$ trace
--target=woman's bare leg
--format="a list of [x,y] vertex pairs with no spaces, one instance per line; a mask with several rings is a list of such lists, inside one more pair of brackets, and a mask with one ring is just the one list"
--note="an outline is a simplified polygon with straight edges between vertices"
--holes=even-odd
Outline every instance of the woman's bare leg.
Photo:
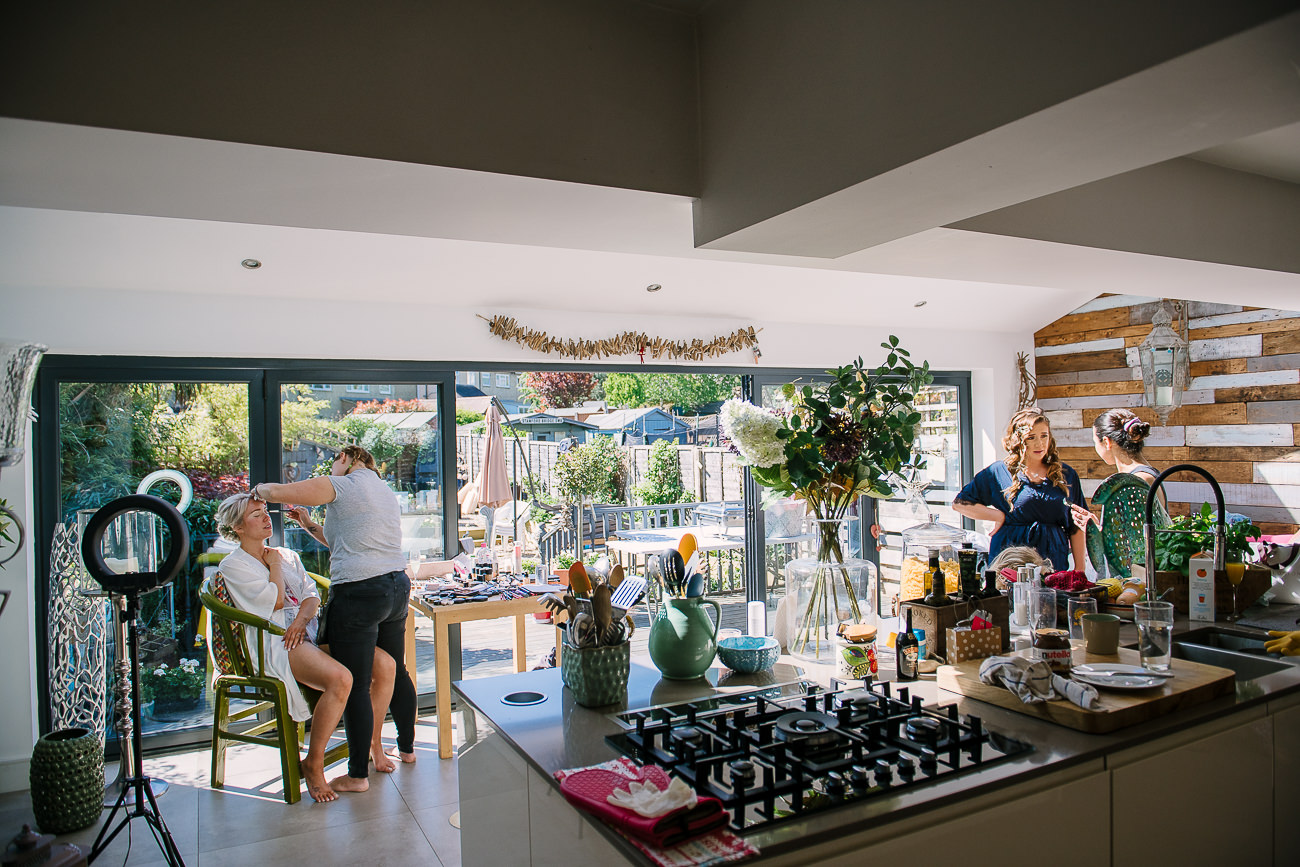
[[337,800],[337,794],[324,777],[324,756],[328,742],[339,723],[352,686],[352,676],[345,667],[311,643],[304,642],[289,652],[291,670],[297,680],[306,685],[322,692],[314,710],[307,757],[301,763],[304,778],[307,782],[309,794],[317,803]]
[[382,724],[388,712],[388,706],[391,699],[396,671],[396,664],[392,657],[383,650],[376,648],[375,653],[370,688],[374,719],[374,725],[371,749],[371,754],[376,770],[382,773],[392,773],[396,766],[384,751],[382,739]]

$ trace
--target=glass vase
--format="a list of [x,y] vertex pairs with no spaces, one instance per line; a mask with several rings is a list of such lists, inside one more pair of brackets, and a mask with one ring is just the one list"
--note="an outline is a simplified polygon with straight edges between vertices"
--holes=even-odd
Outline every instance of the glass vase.
[[841,649],[845,643],[839,632],[841,624],[858,623],[874,623],[873,591],[877,568],[867,560],[843,557],[843,537],[848,523],[845,519],[825,520],[819,519],[812,522],[818,545],[818,557],[793,560],[786,567],[787,588],[795,596],[795,626],[789,650],[793,656],[806,661],[821,664],[838,664]]

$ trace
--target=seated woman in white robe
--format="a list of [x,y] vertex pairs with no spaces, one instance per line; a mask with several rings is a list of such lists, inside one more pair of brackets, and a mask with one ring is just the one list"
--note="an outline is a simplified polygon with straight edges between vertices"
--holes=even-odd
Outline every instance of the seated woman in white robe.
[[[218,509],[216,519],[219,531],[225,538],[239,542],[240,547],[220,561],[220,570],[234,606],[286,628],[282,640],[263,640],[265,671],[285,683],[291,716],[297,721],[312,719],[308,755],[302,762],[303,776],[314,801],[333,801],[338,795],[324,777],[324,755],[329,740],[338,725],[351,688],[352,677],[346,668],[315,645],[320,599],[314,580],[307,574],[296,551],[265,545],[272,532],[272,523],[264,502],[246,493],[227,498]],[[373,701],[386,711],[395,673],[395,663],[389,655],[377,649],[373,667],[371,690]],[[376,742],[371,746],[378,770],[390,772],[396,767],[385,753],[376,727]],[[304,684],[323,693],[313,714],[298,684]],[[248,640],[250,657],[257,653],[256,639]]]

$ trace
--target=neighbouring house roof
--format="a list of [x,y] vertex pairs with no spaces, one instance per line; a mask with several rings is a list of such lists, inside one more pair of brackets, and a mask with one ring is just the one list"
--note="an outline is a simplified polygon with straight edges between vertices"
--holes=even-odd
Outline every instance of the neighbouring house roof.
[[586,429],[595,429],[596,425],[570,418],[562,417],[550,410],[527,413],[513,414],[507,417],[511,423],[519,425],[542,424],[549,424],[566,425]]
[[486,393],[475,386],[464,384],[458,384],[455,386],[457,398],[482,397],[487,397]]
[[[481,414],[486,415],[488,408],[492,402],[492,397],[481,394],[478,396],[458,396],[456,406],[457,410],[465,410]],[[473,388],[466,386],[457,386],[458,391],[458,395],[461,388]]]
[[652,408],[624,409],[588,417],[588,422],[603,431],[633,430],[638,433],[643,431],[651,433],[675,432],[688,429],[686,425],[669,413],[657,407]]

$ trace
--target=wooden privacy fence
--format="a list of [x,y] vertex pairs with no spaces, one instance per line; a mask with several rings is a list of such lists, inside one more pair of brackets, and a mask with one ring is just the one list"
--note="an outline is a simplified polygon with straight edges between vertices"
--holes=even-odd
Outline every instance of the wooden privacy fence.
[[[724,448],[688,445],[674,446],[678,454],[687,499],[698,502],[736,501],[743,499],[743,468],[735,455]],[[548,491],[556,490],[554,469],[559,453],[559,442],[520,440],[507,436],[506,441],[507,473],[512,482],[517,481],[522,491],[527,491],[526,466],[530,468],[536,481]],[[457,434],[457,454],[461,477],[468,480],[476,475],[481,464],[487,435]],[[621,447],[627,467],[625,496],[629,497],[648,472],[650,445]]]

